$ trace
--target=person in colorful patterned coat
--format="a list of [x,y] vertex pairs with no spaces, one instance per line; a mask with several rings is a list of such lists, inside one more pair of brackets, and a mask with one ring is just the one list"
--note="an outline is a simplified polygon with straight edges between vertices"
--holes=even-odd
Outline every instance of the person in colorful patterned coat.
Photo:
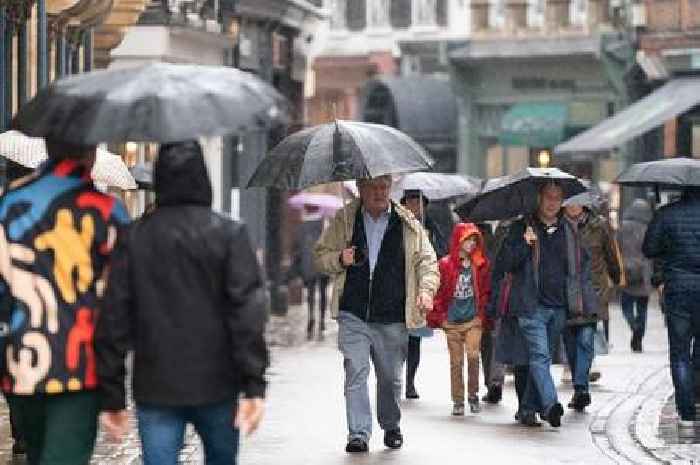
[[0,273],[3,303],[0,318],[10,332],[1,340],[3,362],[1,377],[2,388],[11,407],[18,416],[26,435],[29,464],[80,465],[89,463],[96,437],[99,408],[98,383],[93,343],[93,332],[111,252],[120,227],[129,221],[126,209],[115,197],[98,192],[89,176],[95,159],[95,147],[76,146],[47,140],[49,160],[34,173],[13,183],[0,200]]

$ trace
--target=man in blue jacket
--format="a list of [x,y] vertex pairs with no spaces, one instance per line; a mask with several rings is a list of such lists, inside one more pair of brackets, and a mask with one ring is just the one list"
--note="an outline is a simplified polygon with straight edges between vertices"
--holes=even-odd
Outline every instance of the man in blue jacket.
[[671,371],[675,390],[676,405],[680,418],[679,425],[682,433],[693,433],[696,420],[694,386],[696,375],[692,366],[700,366],[700,353],[693,351],[693,365],[690,359],[692,340],[700,338],[700,311],[696,310],[697,303],[700,299],[700,189],[687,189],[680,200],[660,209],[649,224],[642,249],[645,256],[662,261],[664,281],[663,297],[667,319]]

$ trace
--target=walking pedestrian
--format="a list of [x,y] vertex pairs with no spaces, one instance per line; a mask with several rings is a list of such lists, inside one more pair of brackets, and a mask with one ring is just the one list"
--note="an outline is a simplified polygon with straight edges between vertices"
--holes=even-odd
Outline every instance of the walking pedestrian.
[[[405,190],[400,203],[407,208],[424,227],[428,234],[430,242],[434,249],[438,260],[448,253],[446,241],[442,232],[438,225],[427,213],[427,208],[429,204],[429,200],[424,196],[420,190]],[[424,328],[409,331],[408,350],[406,368],[406,384],[405,395],[407,399],[418,399],[419,395],[415,387],[415,379],[420,362],[420,355],[421,341],[424,334],[428,334]]]
[[564,214],[569,226],[573,231],[575,239],[583,245],[590,255],[591,267],[591,276],[584,278],[586,282],[582,284],[582,289],[588,289],[588,279],[595,293],[588,296],[593,302],[594,312],[589,314],[578,313],[569,318],[564,333],[564,341],[568,365],[571,370],[575,392],[568,407],[581,412],[591,403],[589,385],[595,352],[594,340],[598,322],[608,319],[608,303],[609,293],[612,289],[612,283],[619,283],[620,270],[617,257],[617,250],[611,230],[605,219],[594,214],[578,197],[565,201]]
[[444,329],[446,335],[450,360],[451,393],[453,404],[452,415],[461,416],[465,413],[464,396],[464,354],[467,353],[468,377],[468,400],[471,412],[477,414],[480,410],[478,393],[479,379],[479,357],[482,326],[487,325],[485,309],[490,297],[490,264],[486,255],[482,235],[476,225],[469,223],[460,223],[454,227],[451,239],[449,255],[439,261],[440,278],[440,286],[436,295],[433,309],[428,315],[428,323],[431,327]]
[[694,349],[700,337],[700,312],[697,308],[697,304],[700,300],[700,189],[687,189],[680,200],[663,207],[657,211],[646,232],[642,250],[646,257],[661,260],[663,268],[663,294],[667,322],[671,372],[675,391],[675,400],[680,419],[681,433],[694,435],[695,431],[696,410],[695,381],[700,374],[693,367],[700,367],[700,351]]
[[493,335],[495,348],[494,360],[504,368],[507,366],[511,368],[514,378],[514,384],[518,405],[515,416],[515,420],[526,426],[539,426],[535,413],[525,411],[525,392],[529,378],[529,359],[527,342],[518,324],[517,312],[511,309],[512,289],[513,278],[512,273],[505,273],[504,268],[503,256],[500,252],[512,225],[518,220],[508,220],[499,222],[495,235],[495,241],[494,253],[497,258],[494,264],[491,278],[492,290],[491,296],[487,310],[487,315],[494,323]]
[[[409,329],[425,327],[425,314],[432,308],[434,295],[439,283],[435,253],[420,224],[408,210],[390,200],[391,176],[381,177],[357,181],[361,199],[351,203],[338,213],[316,245],[315,256],[318,269],[332,276],[334,289],[331,311],[339,324],[339,348],[344,358],[346,411],[349,434],[346,451],[350,453],[367,452],[372,429],[372,418],[367,384],[371,359],[377,378],[377,415],[379,423],[384,432],[384,444],[393,450],[402,447],[404,440],[400,427],[401,374],[406,357]],[[351,230],[351,247],[348,246],[348,235]]]
[[521,420],[527,424],[534,424],[534,413],[538,412],[554,427],[560,427],[563,408],[559,402],[550,370],[552,354],[568,318],[591,313],[593,303],[586,296],[586,284],[590,285],[590,264],[588,255],[565,220],[560,217],[564,190],[559,185],[553,182],[541,185],[536,215],[515,222],[511,225],[498,257],[504,273],[512,273],[510,312],[517,316],[519,329],[527,342],[529,358],[529,377],[521,413]]
[[636,199],[623,215],[623,219],[620,230],[620,242],[622,254],[624,275],[624,282],[621,288],[620,297],[622,311],[632,333],[630,345],[633,352],[642,352],[647,319],[647,312],[649,297],[653,289],[652,283],[653,263],[642,254],[642,246],[648,224],[652,217],[652,211],[648,201],[641,199]]
[[[496,358],[497,339],[499,331],[500,320],[496,318],[486,318],[487,323],[482,326],[481,345],[480,349],[483,369],[484,384],[487,389],[487,393],[482,398],[483,401],[491,404],[497,404],[501,401],[505,374],[505,366]],[[489,223],[475,223],[482,235],[485,253],[490,263],[494,263],[497,253],[497,240]]]
[[16,423],[25,437],[28,463],[32,465],[85,465],[89,463],[95,442],[100,399],[93,342],[93,327],[115,238],[119,228],[128,221],[126,210],[118,200],[95,189],[90,174],[95,159],[96,147],[72,145],[53,140],[46,140],[49,160],[32,174],[14,182],[0,200],[0,270],[3,300],[7,306],[3,313],[12,315],[4,323],[9,325],[9,334],[3,341],[2,387]]
[[302,211],[302,222],[299,226],[294,240],[292,265],[289,271],[289,279],[300,277],[307,292],[308,319],[307,328],[307,340],[314,339],[315,325],[316,290],[318,289],[319,297],[319,319],[318,336],[321,341],[324,337],[327,302],[327,288],[329,281],[328,276],[318,272],[314,267],[313,258],[313,247],[323,231],[324,219],[318,206],[305,205]]
[[263,415],[265,386],[264,373],[269,361],[263,334],[266,312],[262,273],[244,226],[211,211],[212,191],[200,145],[196,140],[162,145],[155,166],[156,209],[130,226],[120,239],[115,250],[108,286],[95,335],[99,375],[102,388],[103,426],[114,436],[121,436],[127,428],[125,382],[125,355],[133,348],[133,393],[145,465],[175,465],[183,442],[186,423],[192,424],[203,442],[206,463],[210,465],[230,465],[236,463],[240,431],[250,433],[256,429]]
[[[12,406],[8,405],[10,422],[10,431],[13,442],[12,451],[12,456],[22,456],[26,454],[26,441],[24,432],[21,423],[21,415]],[[21,179],[32,174],[34,170],[23,166],[10,160],[6,160],[6,178],[7,184],[3,192],[11,189],[13,185],[22,183]],[[9,298],[8,294],[6,297]]]

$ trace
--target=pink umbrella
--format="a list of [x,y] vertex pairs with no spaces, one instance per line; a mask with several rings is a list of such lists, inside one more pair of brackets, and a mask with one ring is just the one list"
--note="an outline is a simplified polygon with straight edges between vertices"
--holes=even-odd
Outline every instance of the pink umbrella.
[[343,207],[343,200],[337,196],[331,194],[302,192],[290,198],[288,202],[290,206],[296,209],[301,209],[305,206],[318,207],[324,216],[331,216],[335,214],[335,212]]

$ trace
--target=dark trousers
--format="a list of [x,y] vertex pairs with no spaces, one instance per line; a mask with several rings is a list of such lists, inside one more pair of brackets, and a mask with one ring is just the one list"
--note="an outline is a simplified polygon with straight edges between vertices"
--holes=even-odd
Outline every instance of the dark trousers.
[[700,297],[700,290],[690,289],[666,289],[664,297],[666,309],[670,365],[675,392],[676,408],[682,420],[696,420],[695,398],[696,368],[700,366],[700,351],[696,345],[700,337],[700,312],[696,307]]
[[327,306],[327,292],[326,292],[329,281],[328,277],[323,276],[304,283],[307,291],[308,319],[308,330],[313,331],[315,324],[316,291],[317,287],[319,290],[320,296],[319,309],[320,311],[319,328],[322,332],[325,328],[325,317]]
[[633,296],[628,294],[623,291],[620,295],[621,306],[623,314],[632,332],[637,332],[642,337],[644,336],[646,328],[647,318],[647,310],[649,298],[648,296]]
[[483,368],[484,384],[487,388],[494,386],[503,386],[504,382],[505,370],[503,364],[496,359],[496,348],[497,328],[482,331],[481,344],[481,355]]
[[22,426],[26,439],[28,465],[87,465],[90,461],[97,433],[97,421],[99,410],[99,396],[97,392],[87,391],[83,392],[48,395],[18,396],[7,396],[8,403]]
[[514,366],[513,368],[515,389],[518,401],[518,411],[520,412],[522,406],[524,401],[524,398],[529,376],[529,365],[521,365],[519,366]]
[[23,442],[25,441],[23,430],[21,423],[21,414],[17,411],[19,407],[8,404],[9,408],[9,412],[11,431],[11,435],[13,439],[14,443]]
[[409,336],[407,358],[406,385],[407,389],[410,387],[414,387],[416,373],[420,362],[420,352],[421,338],[419,337]]

